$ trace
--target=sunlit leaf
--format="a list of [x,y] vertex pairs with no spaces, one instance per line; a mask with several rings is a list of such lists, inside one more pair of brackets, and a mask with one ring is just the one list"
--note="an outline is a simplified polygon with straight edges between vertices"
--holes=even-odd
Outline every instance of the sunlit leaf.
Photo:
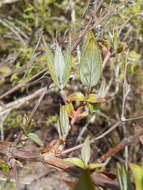
[[65,86],[70,76],[71,64],[71,53],[69,48],[68,47],[65,56],[63,54],[61,50],[61,47],[57,44],[56,43],[55,57],[49,47],[47,45],[45,41],[43,39],[45,49],[46,49],[48,61],[47,64],[51,77],[57,86],[61,89],[63,89]]
[[64,159],[64,160],[69,162],[79,167],[84,168],[84,163],[81,159],[74,157],[70,158],[68,158]]
[[48,69],[52,79],[58,87],[58,84],[59,86],[58,80],[55,69],[54,60],[54,56],[52,52],[46,43],[44,39],[43,38],[44,47],[46,51],[47,59],[47,63]]
[[71,63],[72,61],[71,56],[71,52],[70,43],[69,46],[68,45],[67,50],[64,57],[65,66],[64,73],[64,77],[63,75],[64,81],[64,87],[68,81],[70,77],[71,71]]
[[103,97],[100,98],[99,96],[98,98],[96,94],[89,94],[87,100],[87,102],[94,103],[98,103],[105,102],[105,98],[101,98]]
[[63,89],[65,84],[64,83],[64,79],[65,65],[64,57],[61,50],[60,46],[57,44],[56,45],[55,58],[54,60],[55,70],[58,81],[58,85],[60,89]]
[[88,167],[88,165],[90,158],[90,153],[91,155],[90,150],[90,141],[88,136],[87,138],[86,138],[81,151],[81,156],[83,161],[85,165],[85,167]]
[[80,92],[76,92],[72,94],[67,97],[68,101],[85,101],[85,96]]
[[97,163],[90,163],[89,165],[88,163],[88,168],[92,170],[93,169],[100,168],[104,166],[106,164],[102,163],[103,164]]
[[135,181],[134,179],[135,182],[136,188],[136,190],[143,190],[143,167],[140,166],[136,164],[130,164],[130,168],[131,168]]
[[41,140],[38,136],[38,135],[34,133],[30,133],[26,136],[29,138],[39,145],[39,146],[43,146],[43,142]]
[[66,110],[66,106],[61,106],[60,109],[60,124],[62,136],[65,138],[68,134],[70,129],[69,120],[68,114]]
[[99,80],[101,74],[102,66],[102,60],[100,51],[98,46],[95,40],[94,36],[92,32],[89,32],[83,46],[83,50],[81,55],[80,72],[80,78],[83,84],[89,87],[92,87],[96,85]]
[[72,117],[72,114],[74,110],[74,107],[72,103],[69,103],[65,105],[65,108],[67,112],[69,117]]

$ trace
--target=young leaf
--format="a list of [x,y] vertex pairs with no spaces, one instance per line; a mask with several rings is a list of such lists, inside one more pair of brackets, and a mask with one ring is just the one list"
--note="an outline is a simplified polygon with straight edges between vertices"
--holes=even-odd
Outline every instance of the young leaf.
[[100,103],[105,102],[105,98],[99,97],[98,98],[96,94],[89,94],[87,100],[87,102],[92,103]]
[[87,38],[85,42],[84,41],[83,49],[81,57],[80,70],[80,78],[83,84],[89,87],[92,87],[96,85],[99,80],[101,73],[102,64],[102,60],[99,48],[95,40],[94,36],[92,32],[89,32],[87,36]]
[[61,132],[63,137],[66,138],[66,136],[67,136],[70,129],[69,120],[68,114],[66,110],[66,106],[61,106],[60,109],[60,124]]
[[68,101],[85,101],[85,96],[80,92],[76,92],[74,93],[73,93],[67,97]]
[[77,110],[73,110],[70,115],[71,119],[71,123],[72,125],[76,122],[85,117],[89,114],[88,113],[87,111],[84,111],[84,107],[82,106],[80,107],[78,107]]
[[130,164],[130,167],[131,169],[135,180],[136,190],[143,190],[143,167],[139,166],[135,164]]
[[81,159],[74,157],[70,158],[68,158],[64,159],[64,160],[69,162],[79,167],[84,168],[84,163]]
[[88,166],[89,169],[93,170],[94,169],[103,167],[105,164],[103,162],[102,164],[96,163],[90,163]]
[[32,133],[30,133],[26,136],[29,138],[39,145],[39,146],[43,146],[43,142],[41,140],[37,135],[38,134]]
[[74,107],[72,103],[69,103],[65,105],[65,108],[67,112],[69,117],[72,117],[72,114],[74,110]]
[[90,158],[90,141],[88,136],[87,138],[86,138],[81,151],[81,156],[83,161],[85,165],[85,167],[88,167],[88,165]]

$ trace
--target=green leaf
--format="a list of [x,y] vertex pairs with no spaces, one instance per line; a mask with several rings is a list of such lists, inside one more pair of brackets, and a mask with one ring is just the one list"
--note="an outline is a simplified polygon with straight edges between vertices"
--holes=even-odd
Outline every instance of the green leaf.
[[105,98],[104,98],[100,97],[102,98],[96,96],[98,95],[95,94],[89,94],[87,100],[87,102],[92,103],[98,103],[105,102]]
[[43,142],[41,140],[37,135],[38,134],[33,133],[29,133],[28,135],[27,133],[27,137],[34,141],[36,143],[40,146],[43,146]]
[[74,107],[72,103],[69,103],[65,105],[65,108],[67,112],[69,117],[70,117],[73,111],[74,111]]
[[88,105],[89,112],[92,113],[96,112],[100,109],[101,105],[100,103],[90,103],[86,104]]
[[92,180],[90,176],[90,171],[88,170],[84,170],[81,175],[77,184],[74,189],[75,190],[94,190],[94,186]]
[[92,32],[89,32],[83,46],[83,50],[81,55],[80,72],[80,78],[83,84],[89,87],[90,88],[96,85],[99,80],[101,74],[102,68],[102,60],[100,51],[98,46],[95,40],[94,36]]
[[43,37],[43,43],[46,50],[47,55],[46,53],[48,61],[47,62],[47,66],[52,79],[57,86],[59,85],[58,80],[55,69],[54,62],[54,56],[52,52],[48,46],[47,45]]
[[64,137],[62,138],[66,138],[66,137],[68,134],[70,129],[69,120],[68,114],[66,108],[66,106],[61,106],[60,109],[60,121],[61,135]]
[[106,164],[102,163],[103,164],[95,163],[90,163],[88,166],[88,168],[92,170],[98,168],[102,167]]
[[86,138],[81,151],[81,156],[83,161],[85,165],[85,167],[88,167],[88,165],[90,158],[90,141],[88,136],[87,138]]
[[125,168],[119,165],[117,167],[117,174],[119,183],[122,190],[132,190],[132,186],[129,175]]
[[62,89],[64,88],[70,76],[71,64],[71,55],[70,48],[67,48],[67,50],[65,56],[63,56],[60,46],[57,44],[56,43],[55,57],[53,54],[46,44],[46,43],[43,39],[45,49],[46,49],[48,59],[48,63],[47,65],[52,79],[59,88]]
[[57,44],[56,45],[55,57],[54,62],[56,74],[58,81],[58,85],[60,89],[63,89],[65,85],[64,76],[65,68],[65,64],[64,57],[61,50],[60,46]]
[[64,160],[69,162],[79,167],[84,168],[84,163],[81,159],[74,157],[70,158],[68,158],[64,159]]
[[135,164],[130,164],[130,167],[131,169],[135,180],[136,190],[143,190],[143,167],[140,166]]
[[67,50],[64,57],[65,65],[64,74],[63,79],[64,77],[64,87],[66,85],[70,77],[71,69],[72,59],[71,52],[70,43],[68,48],[67,46]]
[[85,101],[85,96],[80,92],[76,92],[72,94],[67,97],[68,101]]

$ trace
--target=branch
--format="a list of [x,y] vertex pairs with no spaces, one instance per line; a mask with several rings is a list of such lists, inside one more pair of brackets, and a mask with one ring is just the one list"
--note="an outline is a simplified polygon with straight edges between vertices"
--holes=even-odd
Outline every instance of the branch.
[[139,140],[139,138],[142,134],[143,136],[143,129],[139,131],[135,134],[136,135],[131,136],[128,138],[123,139],[121,142],[122,143],[120,143],[115,147],[103,155],[96,161],[101,162],[102,162],[106,160],[107,158],[112,156],[116,153],[123,149],[124,149],[125,146],[130,145],[136,141],[137,140]]

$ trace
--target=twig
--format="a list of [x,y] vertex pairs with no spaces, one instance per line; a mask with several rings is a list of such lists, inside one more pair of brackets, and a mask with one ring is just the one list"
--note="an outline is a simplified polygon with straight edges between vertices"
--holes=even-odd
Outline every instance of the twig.
[[20,35],[16,29],[15,31],[15,28],[13,26],[9,25],[9,24],[5,19],[1,19],[0,17],[0,23],[4,25],[6,27],[10,29],[18,38],[22,43],[23,45],[27,45],[26,44],[24,40]]
[[[100,16],[94,24],[94,22],[93,18],[91,15],[88,22],[84,29],[75,41],[71,49],[72,49],[72,53],[76,48],[77,46],[86,34],[87,32],[94,28],[94,27],[102,22],[104,22],[102,21],[106,18],[108,18],[108,16],[112,13],[110,9],[109,9],[106,14],[104,11],[103,15]],[[96,12],[100,7],[103,2],[103,0],[102,0],[99,5],[98,9],[97,10],[96,9],[94,14],[95,16]]]
[[38,101],[34,107],[31,114],[30,115],[28,119],[27,123],[28,125],[31,120],[38,107],[43,99],[46,93],[47,89],[47,87],[44,87],[42,92],[40,96]]
[[3,114],[7,113],[9,110],[9,112],[13,109],[19,108],[19,107],[27,102],[32,99],[40,95],[42,94],[40,93],[44,92],[42,91],[46,89],[44,88],[46,87],[42,88],[38,90],[34,93],[23,98],[18,99],[10,103],[4,105],[0,110],[0,117],[4,115]]
[[[27,70],[30,68],[37,56],[36,53],[37,48],[38,48],[42,37],[43,31],[40,30],[39,32],[38,30],[39,34],[40,32],[39,37],[34,48],[33,53],[32,51],[31,57],[29,61],[30,64],[27,65]],[[24,78],[25,78],[27,74],[25,73],[23,77]]]
[[36,79],[39,75],[41,75],[47,71],[47,69],[43,69],[43,70],[36,74],[28,80],[21,83],[20,83],[11,89],[0,96],[0,99],[3,99],[4,97],[9,95],[14,92],[20,88],[25,86],[29,83]]
[[139,138],[143,133],[143,129],[139,131],[134,135],[127,138],[123,139],[121,143],[120,143],[115,147],[105,154],[100,157],[97,161],[100,162],[102,162],[116,153],[123,149],[124,147],[129,145],[133,143],[137,140],[139,139]]
[[[91,141],[91,143],[94,143],[98,140],[104,137],[112,131],[121,125],[121,123],[123,122],[119,121],[117,123],[112,126],[112,127],[102,134],[97,137],[93,138]],[[68,153],[79,149],[82,148],[83,144],[84,143],[81,144],[76,146],[72,148],[70,148],[66,150],[64,150],[64,151],[59,154],[62,155],[63,155]]]
[[71,51],[72,49],[72,53],[76,48],[77,46],[85,35],[89,30],[90,28],[91,23],[93,22],[93,18],[91,16],[87,24],[84,29],[75,41],[73,45],[72,46]]
[[131,118],[125,118],[124,122],[125,121],[131,121],[136,120],[143,119],[143,115],[140,116]]

